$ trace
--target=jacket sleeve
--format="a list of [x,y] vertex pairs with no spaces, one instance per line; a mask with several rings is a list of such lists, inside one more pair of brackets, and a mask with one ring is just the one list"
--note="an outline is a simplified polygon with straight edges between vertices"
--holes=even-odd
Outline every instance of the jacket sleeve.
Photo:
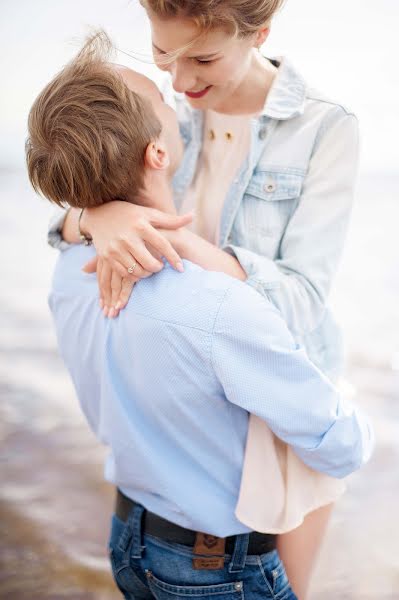
[[63,240],[61,232],[67,214],[67,210],[60,207],[56,207],[49,221],[47,239],[50,246],[61,251],[65,250],[72,245]]
[[291,446],[300,459],[310,467],[331,476],[341,478],[356,470],[369,459],[373,446],[373,432],[369,420],[350,402],[342,398],[330,381],[311,363],[303,349],[296,345],[284,321],[276,308],[257,293],[240,282],[236,282],[227,293],[216,318],[212,338],[212,366],[227,400],[264,420],[277,437]]
[[309,166],[298,205],[286,228],[280,246],[279,258],[275,260],[261,256],[249,250],[228,244],[224,249],[236,256],[248,276],[247,283],[272,301],[281,312],[290,330],[296,335],[304,335],[317,327],[322,318],[327,298],[343,247],[352,207],[358,160],[358,125],[356,117],[337,106],[337,110],[321,128]]

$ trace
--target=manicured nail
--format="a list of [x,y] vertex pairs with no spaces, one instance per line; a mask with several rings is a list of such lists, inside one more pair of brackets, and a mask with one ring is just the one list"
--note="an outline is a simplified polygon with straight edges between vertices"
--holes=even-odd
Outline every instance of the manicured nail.
[[114,318],[116,314],[115,311],[114,307],[111,307],[108,313],[108,317],[110,318]]
[[176,270],[178,270],[180,272],[184,272],[184,266],[182,262],[180,261],[176,263]]
[[104,302],[102,298],[100,298],[99,303],[100,308],[103,309],[104,307]]
[[103,311],[104,316],[107,317],[108,317],[108,315],[109,307],[105,305]]
[[122,307],[122,303],[119,301],[118,301],[115,306],[115,310],[119,311]]

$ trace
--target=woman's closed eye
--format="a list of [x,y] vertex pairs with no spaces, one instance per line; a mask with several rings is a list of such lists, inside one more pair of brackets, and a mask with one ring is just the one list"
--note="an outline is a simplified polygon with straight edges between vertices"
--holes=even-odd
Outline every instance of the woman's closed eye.
[[204,65],[209,65],[217,61],[214,59],[208,60],[204,60],[195,58],[192,60],[195,60],[197,64]]

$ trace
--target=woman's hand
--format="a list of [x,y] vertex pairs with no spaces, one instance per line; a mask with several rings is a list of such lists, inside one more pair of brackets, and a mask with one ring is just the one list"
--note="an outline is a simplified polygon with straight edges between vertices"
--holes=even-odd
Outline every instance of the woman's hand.
[[[81,222],[81,229],[92,237],[98,255],[97,274],[100,291],[100,303],[106,316],[116,316],[121,308],[125,306],[135,282],[163,269],[162,255],[176,270],[184,271],[181,259],[170,241],[156,229],[176,230],[191,222],[193,217],[191,213],[181,216],[167,214],[155,209],[140,206],[120,201],[113,201],[97,208],[84,210]],[[92,260],[84,269],[88,272],[93,272],[95,268]]]

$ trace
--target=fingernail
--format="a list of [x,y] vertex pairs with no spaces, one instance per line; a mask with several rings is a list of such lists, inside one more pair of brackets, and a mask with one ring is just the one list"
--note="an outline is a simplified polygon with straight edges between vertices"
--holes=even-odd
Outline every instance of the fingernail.
[[99,303],[100,308],[103,309],[104,307],[104,302],[102,298],[100,298]]
[[120,310],[122,306],[122,303],[119,301],[118,301],[115,306],[115,310]]
[[114,318],[115,316],[115,311],[114,307],[111,307],[109,311],[108,316],[110,318]]
[[180,261],[176,263],[176,270],[178,270],[180,272],[184,272],[184,266],[182,262]]
[[108,306],[104,306],[103,313],[105,317],[108,317],[108,310],[109,310]]

